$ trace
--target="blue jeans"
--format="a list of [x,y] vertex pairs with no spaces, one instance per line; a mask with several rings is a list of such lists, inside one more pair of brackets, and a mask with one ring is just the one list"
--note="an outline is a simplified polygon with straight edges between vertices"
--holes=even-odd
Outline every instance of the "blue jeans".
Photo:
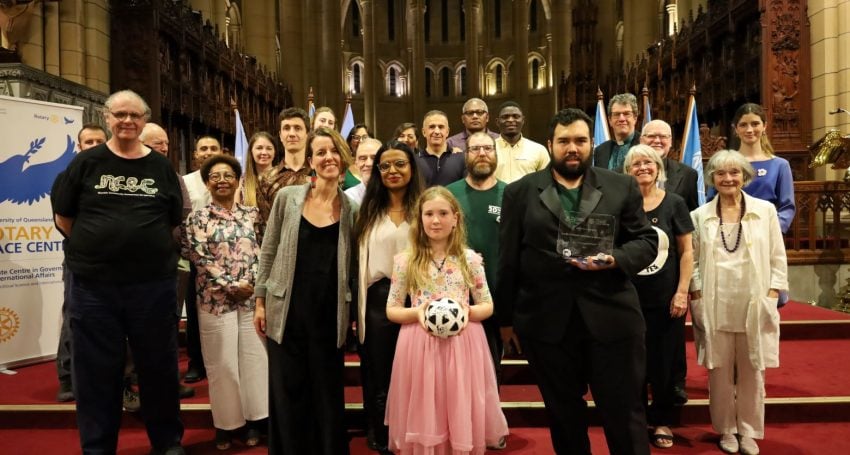
[[123,374],[125,359],[125,339],[129,342],[138,375],[143,418],[151,445],[159,451],[180,444],[184,431],[179,416],[177,349],[176,276],[148,282],[118,284],[93,280],[72,273],[69,312],[72,340],[72,373],[77,404],[77,420],[83,454],[115,453],[122,414]]

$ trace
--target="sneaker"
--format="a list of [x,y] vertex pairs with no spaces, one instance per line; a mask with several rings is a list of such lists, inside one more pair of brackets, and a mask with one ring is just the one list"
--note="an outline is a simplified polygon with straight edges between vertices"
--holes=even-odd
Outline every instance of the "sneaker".
[[718,445],[723,452],[733,454],[738,453],[739,449],[739,445],[738,440],[734,434],[726,433],[721,435]]
[[71,384],[67,382],[60,382],[59,390],[57,391],[56,400],[58,402],[69,402],[75,399]]
[[749,437],[741,436],[739,442],[740,453],[744,455],[759,455],[759,448],[755,440]]
[[492,445],[487,445],[486,449],[491,450],[501,450],[506,448],[506,436],[502,436],[496,444]]
[[123,408],[128,412],[138,412],[141,406],[140,399],[138,392],[133,391],[131,388],[128,387],[124,389],[123,400]]

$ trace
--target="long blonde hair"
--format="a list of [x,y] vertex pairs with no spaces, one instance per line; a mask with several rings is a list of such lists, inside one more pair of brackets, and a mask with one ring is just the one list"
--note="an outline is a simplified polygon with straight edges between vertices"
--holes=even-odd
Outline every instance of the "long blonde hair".
[[464,282],[469,287],[473,286],[472,273],[466,257],[467,235],[462,211],[457,200],[444,186],[434,186],[424,191],[417,202],[417,214],[411,225],[409,237],[409,255],[407,267],[408,274],[407,291],[412,295],[418,290],[430,288],[432,284],[428,271],[432,258],[430,240],[426,234],[422,222],[422,208],[424,203],[437,198],[441,198],[448,202],[452,211],[458,218],[457,223],[449,236],[448,242],[447,255],[456,257]]
[[257,206],[257,191],[259,187],[259,183],[260,175],[257,170],[256,164],[253,155],[253,148],[256,142],[261,138],[269,141],[274,149],[273,164],[277,157],[277,147],[274,138],[267,132],[261,131],[254,134],[249,141],[248,152],[249,157],[246,157],[246,167],[244,177],[244,195],[242,203],[248,206]]

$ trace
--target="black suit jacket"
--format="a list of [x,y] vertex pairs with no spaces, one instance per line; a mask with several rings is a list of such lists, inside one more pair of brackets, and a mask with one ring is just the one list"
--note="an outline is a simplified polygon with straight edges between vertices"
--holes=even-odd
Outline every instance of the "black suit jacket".
[[609,342],[645,333],[645,326],[636,291],[629,278],[650,264],[656,256],[657,236],[648,221],[643,209],[643,200],[633,177],[590,166],[582,183],[579,219],[584,221],[590,213],[612,215],[616,218],[614,256],[617,266],[611,269],[596,271],[584,271],[568,264],[556,252],[559,218],[563,212],[550,166],[545,169],[528,175],[506,187],[503,197],[500,227],[500,253],[496,294],[497,314],[501,327],[512,326],[520,336],[553,343],[563,339],[570,317],[582,317],[592,337],[600,342]]
[[[616,142],[613,138],[595,147],[593,154],[593,160],[594,166],[606,169],[608,169],[608,165],[613,148]],[[640,144],[640,132],[636,131],[631,142],[630,146],[632,146]],[[615,172],[623,174],[623,169],[616,169]]]
[[664,184],[665,190],[680,195],[685,201],[689,210],[693,211],[699,206],[698,197],[698,172],[689,166],[668,158],[663,158],[667,180]]

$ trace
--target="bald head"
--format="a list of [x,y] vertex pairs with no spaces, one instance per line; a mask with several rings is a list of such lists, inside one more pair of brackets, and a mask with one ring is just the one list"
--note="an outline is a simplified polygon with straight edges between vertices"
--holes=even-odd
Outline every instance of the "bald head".
[[169,144],[167,133],[162,127],[157,124],[148,122],[145,126],[142,131],[139,138],[143,144],[160,153],[167,156]]
[[382,144],[379,140],[372,138],[368,138],[361,141],[357,149],[355,156],[355,164],[360,174],[361,181],[366,185],[371,175],[371,170],[373,166],[375,155]]
[[672,145],[672,131],[670,125],[666,122],[662,120],[652,120],[645,125],[642,130],[640,140],[641,144],[648,145],[657,151],[662,157],[666,157],[669,152]]

